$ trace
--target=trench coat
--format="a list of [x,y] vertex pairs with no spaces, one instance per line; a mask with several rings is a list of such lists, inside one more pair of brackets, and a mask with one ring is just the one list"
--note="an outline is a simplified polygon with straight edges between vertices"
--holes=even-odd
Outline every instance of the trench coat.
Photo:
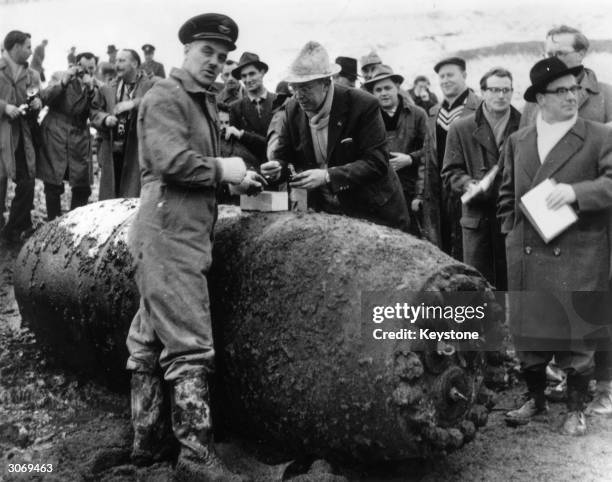
[[[585,68],[585,74],[580,84],[583,87],[578,100],[579,109],[578,114],[581,118],[602,123],[607,123],[612,121],[612,85],[598,81],[596,75],[592,70]],[[535,124],[536,116],[539,110],[537,103],[527,102],[523,110],[520,127],[530,126]]]
[[[423,200],[423,229],[425,237],[440,248],[442,244],[441,229],[441,222],[442,210],[444,209],[449,219],[454,220],[453,233],[453,240],[457,242],[452,246],[452,252],[460,256],[462,252],[461,243],[461,229],[459,223],[461,210],[460,203],[456,196],[451,196],[443,188],[440,175],[442,166],[438,161],[437,152],[437,146],[436,123],[441,104],[430,108],[428,122],[430,134],[432,141],[429,156],[425,159],[423,179],[423,192],[417,193],[419,198]],[[470,90],[460,118],[473,114],[481,103],[481,98]]]
[[[508,138],[500,161],[504,167],[498,202],[498,214],[502,231],[506,236],[506,250],[508,267],[508,288],[510,292],[510,329],[518,340],[549,339],[584,340],[593,339],[598,332],[593,326],[581,322],[581,317],[566,308],[578,292],[604,292],[608,290],[608,270],[610,253],[608,248],[609,228],[608,224],[609,210],[612,206],[612,129],[608,126],[578,118],[576,124],[554,147],[542,164],[538,155],[536,126],[521,129]],[[547,178],[553,178],[556,182],[570,184],[575,192],[578,221],[546,245],[519,207],[520,197]],[[602,313],[594,297],[583,317],[593,313]],[[601,338],[607,338],[607,333],[601,333]],[[604,320],[592,320],[598,324]],[[531,293],[516,293],[531,290]]]
[[[329,174],[331,191],[337,196],[342,214],[362,218],[409,232],[410,223],[409,215],[399,179],[389,164],[385,129],[378,102],[375,97],[361,90],[335,85],[329,120],[327,154],[327,169]],[[288,163],[292,163],[298,172],[319,167],[315,157],[312,137],[307,116],[295,99],[289,99],[285,107],[285,122],[281,123],[276,145],[270,154],[286,168]],[[318,190],[314,189],[308,192],[308,204],[316,210],[321,208],[317,198]]]
[[217,217],[216,192],[222,173],[216,158],[219,154],[219,128],[214,94],[200,86],[189,73],[181,69],[172,69],[168,79],[159,80],[144,97],[138,116],[138,137],[141,161],[142,185],[139,208],[128,234],[128,242],[136,263],[136,280],[141,297],[141,307],[132,324],[128,345],[130,352],[129,369],[135,369],[141,364],[155,366],[159,352],[135,342],[142,337],[132,337],[132,333],[142,330],[148,336],[158,336],[164,346],[160,361],[167,380],[174,380],[186,366],[196,367],[211,363],[214,356],[206,275],[212,260],[212,232]]
[[65,179],[67,169],[70,187],[83,187],[90,185],[91,173],[91,137],[88,124],[88,119],[91,114],[92,101],[95,95],[95,88],[91,90],[82,86],[77,79],[73,79],[65,87],[61,85],[62,72],[55,72],[52,77],[49,86],[41,92],[42,101],[50,108],[41,125],[41,144],[37,161],[36,177],[46,183],[57,185],[61,185]]
[[[498,164],[500,151],[504,147],[498,147],[494,134],[483,112],[483,103],[475,113],[454,122],[449,129],[442,171],[444,189],[460,196],[465,192],[467,184],[473,180],[477,181],[483,178],[485,174]],[[461,206],[462,210],[460,221],[463,238],[463,261],[479,270],[491,284],[500,290],[506,290],[507,280],[504,240],[496,216],[496,202],[502,173],[498,173],[494,183],[484,196]],[[510,107],[510,116],[503,136],[504,140],[518,129],[521,115],[514,107]]]
[[99,200],[111,199],[119,197],[138,197],[140,193],[140,175],[137,132],[137,114],[139,105],[144,95],[158,79],[157,77],[150,79],[143,73],[139,73],[136,80],[136,85],[132,99],[135,103],[135,107],[130,113],[124,147],[123,165],[118,193],[115,189],[115,174],[113,162],[113,145],[114,129],[105,125],[105,119],[112,113],[116,103],[117,90],[119,83],[119,79],[115,78],[110,84],[106,84],[101,87],[95,101],[92,118],[92,124],[98,133],[98,139],[97,154],[100,173]]
[[36,128],[27,117],[20,116],[13,121],[5,114],[5,109],[8,104],[19,106],[27,102],[27,91],[32,88],[40,89],[40,77],[38,72],[27,67],[23,69],[18,79],[14,81],[10,66],[4,58],[0,57],[0,179],[7,178],[16,179],[15,151],[21,136],[23,136],[24,149],[30,179],[35,177],[36,165],[36,152],[33,135],[32,128]]

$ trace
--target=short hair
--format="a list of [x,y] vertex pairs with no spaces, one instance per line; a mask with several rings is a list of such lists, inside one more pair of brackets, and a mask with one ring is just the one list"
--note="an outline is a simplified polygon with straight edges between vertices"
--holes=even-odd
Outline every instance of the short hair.
[[512,84],[513,79],[512,75],[510,71],[502,67],[494,67],[485,73],[480,80],[480,88],[484,91],[487,87],[487,79],[493,76],[504,77],[510,78]]
[[5,38],[3,44],[4,48],[7,52],[11,50],[17,44],[21,45],[25,43],[27,39],[31,38],[31,34],[17,30],[13,30],[8,33]]
[[229,105],[226,103],[220,102],[217,104],[219,112],[229,113]]
[[416,76],[413,82],[413,85],[415,85],[419,82],[427,82],[427,84],[430,84],[429,78],[424,75],[419,75],[417,76]]
[[132,49],[125,48],[121,50],[123,50],[129,52],[133,60],[137,62],[137,67],[140,67],[141,63],[141,59],[139,55],[136,51]]
[[554,35],[567,34],[573,34],[574,38],[573,47],[575,51],[586,51],[589,49],[590,43],[586,36],[579,30],[575,28],[565,25],[560,25],[549,30],[546,36],[549,37],[554,37]]

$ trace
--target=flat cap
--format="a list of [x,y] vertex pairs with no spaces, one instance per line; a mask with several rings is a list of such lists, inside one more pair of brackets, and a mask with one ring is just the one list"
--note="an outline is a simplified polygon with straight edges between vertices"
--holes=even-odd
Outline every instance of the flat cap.
[[154,46],[151,44],[145,44],[140,48],[142,49],[144,53],[148,53],[153,52],[156,50]]
[[441,68],[446,65],[455,65],[459,66],[462,70],[466,70],[466,64],[465,60],[459,57],[449,57],[438,62],[434,67],[434,70],[437,74]]
[[194,17],[186,21],[179,30],[178,36],[181,43],[186,44],[198,40],[215,40],[223,42],[229,45],[230,50],[236,50],[236,42],[238,35],[238,26],[231,18],[223,14],[211,13],[206,13]]

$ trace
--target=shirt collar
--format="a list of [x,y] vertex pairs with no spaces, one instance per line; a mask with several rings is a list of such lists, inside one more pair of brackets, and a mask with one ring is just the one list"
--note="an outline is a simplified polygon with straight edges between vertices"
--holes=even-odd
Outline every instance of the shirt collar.
[[263,89],[263,94],[262,94],[258,96],[253,96],[248,92],[247,91],[247,96],[251,102],[255,101],[259,99],[264,100],[267,98],[268,93],[266,89],[264,87]]
[[171,68],[170,76],[180,81],[185,90],[190,93],[195,94],[201,93],[206,94],[212,94],[211,88],[207,88],[199,83],[190,73],[183,69],[177,68]]

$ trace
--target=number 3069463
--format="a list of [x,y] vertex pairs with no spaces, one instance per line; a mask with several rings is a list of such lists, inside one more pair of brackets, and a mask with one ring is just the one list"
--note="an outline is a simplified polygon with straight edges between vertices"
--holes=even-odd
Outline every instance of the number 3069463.
[[18,464],[8,464],[8,473],[29,473],[34,472],[47,473],[53,471],[53,464],[35,464],[27,463],[29,464],[21,463],[23,464],[16,463]]

